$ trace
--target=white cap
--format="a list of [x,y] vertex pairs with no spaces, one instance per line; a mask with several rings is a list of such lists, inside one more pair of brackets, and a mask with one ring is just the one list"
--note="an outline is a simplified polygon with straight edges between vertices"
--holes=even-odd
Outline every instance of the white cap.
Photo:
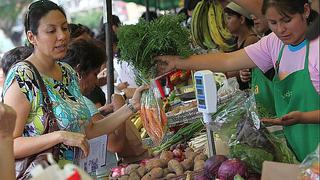
[[236,12],[245,17],[249,19],[251,19],[251,14],[245,9],[233,2],[231,2],[225,7],[228,8]]

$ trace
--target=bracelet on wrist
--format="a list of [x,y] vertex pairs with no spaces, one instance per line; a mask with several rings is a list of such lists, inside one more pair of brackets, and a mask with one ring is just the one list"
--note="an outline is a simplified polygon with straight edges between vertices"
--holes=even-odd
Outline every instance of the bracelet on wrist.
[[138,111],[133,105],[131,102],[131,99],[129,99],[129,101],[127,103],[128,108],[134,113],[136,113]]

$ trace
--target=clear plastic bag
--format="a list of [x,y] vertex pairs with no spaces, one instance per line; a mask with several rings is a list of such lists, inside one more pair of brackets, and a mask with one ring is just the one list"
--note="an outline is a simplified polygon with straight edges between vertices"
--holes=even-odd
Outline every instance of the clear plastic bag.
[[217,95],[218,93],[219,98],[222,98],[226,96],[230,96],[230,95],[235,93],[241,90],[239,90],[239,85],[236,78],[234,76],[233,78],[225,79],[223,82],[223,83],[222,87],[218,90]]
[[163,108],[162,110],[162,105],[161,99],[157,98],[155,94],[155,86],[153,86],[148,90],[143,92],[141,99],[141,112],[140,112],[142,120],[143,125],[150,138],[151,138],[154,144],[155,145],[159,145],[162,141],[165,135],[167,127],[167,118]]
[[286,145],[282,145],[280,139],[270,134],[266,128],[262,125],[258,116],[255,102],[254,95],[251,91],[246,92],[242,92],[227,104],[225,109],[219,113],[213,123],[217,133],[224,141],[228,142],[230,149],[230,156],[233,158],[237,158],[243,160],[249,166],[252,171],[260,173],[262,168],[263,161],[273,161],[291,163],[297,162],[294,155]]
[[319,144],[316,150],[307,156],[303,161],[300,166],[301,171],[300,175],[298,179],[301,180],[319,180],[320,178],[320,144]]

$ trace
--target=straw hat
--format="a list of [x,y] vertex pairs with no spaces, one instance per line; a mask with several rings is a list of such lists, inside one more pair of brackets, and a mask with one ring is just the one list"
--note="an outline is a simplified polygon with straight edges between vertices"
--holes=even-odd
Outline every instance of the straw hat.
[[249,19],[251,19],[251,15],[250,17],[251,14],[246,10],[240,6],[233,2],[231,2],[225,7],[228,8],[236,12],[245,17]]

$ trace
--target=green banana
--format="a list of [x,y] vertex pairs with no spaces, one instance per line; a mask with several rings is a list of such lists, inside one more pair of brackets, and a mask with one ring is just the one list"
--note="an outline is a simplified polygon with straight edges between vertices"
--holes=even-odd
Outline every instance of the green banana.
[[211,37],[209,30],[208,21],[208,17],[209,5],[211,5],[207,2],[206,2],[203,8],[201,19],[201,29],[203,30],[203,34],[204,40],[203,45],[209,49],[216,49],[217,47],[217,46]]
[[199,22],[198,17],[199,19],[200,10],[202,7],[203,1],[200,1],[196,6],[193,12],[192,17],[191,28],[191,32],[194,43],[195,43],[200,46],[201,46],[201,39],[200,35],[201,35],[199,32]]
[[[222,21],[221,14],[223,10],[222,11],[222,6],[220,6],[214,7],[216,3],[211,3],[208,12],[208,22],[209,30],[211,37],[218,46],[219,46],[220,50],[225,51],[231,51],[234,47],[234,45],[229,43],[231,41],[229,40],[228,39],[228,33],[225,32],[225,25],[221,22],[220,21]],[[226,38],[222,36],[223,35],[227,36],[226,37]],[[220,17],[218,17],[216,16],[219,15],[220,13]],[[218,22],[218,18],[219,19],[219,25]],[[223,30],[223,32],[219,32],[222,30]],[[218,10],[218,14],[217,13]]]

